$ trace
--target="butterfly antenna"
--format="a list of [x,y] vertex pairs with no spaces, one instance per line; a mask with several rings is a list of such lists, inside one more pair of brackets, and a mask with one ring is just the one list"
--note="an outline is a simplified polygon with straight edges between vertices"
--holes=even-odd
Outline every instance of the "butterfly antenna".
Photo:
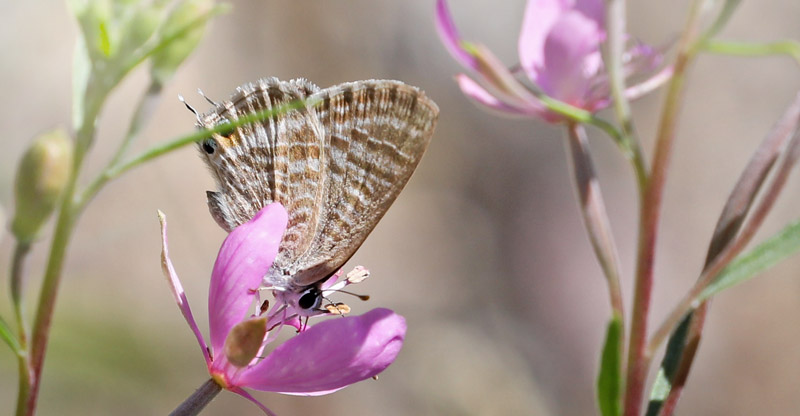
[[198,113],[192,106],[188,104],[182,95],[178,95],[179,101],[181,101],[186,107],[186,108],[194,114],[199,124],[201,121],[200,116]]
[[362,295],[355,293],[339,289],[340,290],[335,290],[332,292],[347,294],[356,297],[361,300],[363,301],[367,301],[371,298],[370,297],[369,295]]
[[209,98],[209,97],[205,95],[203,91],[199,88],[198,88],[197,92],[208,102],[215,107],[218,106],[218,103],[217,103]]

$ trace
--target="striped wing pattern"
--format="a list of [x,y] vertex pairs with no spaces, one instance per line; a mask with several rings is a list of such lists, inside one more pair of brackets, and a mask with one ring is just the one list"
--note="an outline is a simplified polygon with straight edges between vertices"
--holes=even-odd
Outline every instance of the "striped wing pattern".
[[[307,108],[286,112],[262,122],[244,126],[227,135],[213,136],[213,142],[200,144],[201,151],[216,179],[218,191],[208,193],[209,208],[216,221],[228,231],[249,220],[260,208],[274,201],[281,202],[289,213],[289,224],[273,266],[265,278],[266,286],[298,290],[325,279],[338,270],[358,249],[406,184],[430,141],[438,115],[438,107],[418,89],[398,81],[370,80],[342,84],[322,90],[302,79],[285,82],[270,78],[240,87],[232,98],[201,118],[201,127],[210,127],[245,114],[281,105],[300,98],[309,98]],[[209,143],[215,148],[213,153],[207,152]]]

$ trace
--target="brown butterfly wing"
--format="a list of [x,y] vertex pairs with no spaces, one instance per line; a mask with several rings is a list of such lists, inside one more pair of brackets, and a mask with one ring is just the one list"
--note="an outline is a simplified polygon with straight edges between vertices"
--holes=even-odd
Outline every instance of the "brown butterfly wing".
[[[289,224],[281,243],[276,263],[289,264],[308,249],[316,232],[314,228],[318,223],[324,194],[322,186],[324,165],[322,159],[324,135],[314,109],[307,107],[281,113],[263,121],[238,127],[230,134],[213,136],[213,140],[200,143],[200,151],[216,179],[218,191],[207,193],[210,212],[219,225],[228,231],[249,220],[264,206],[273,202],[282,202],[289,215]],[[218,106],[211,112],[201,117],[201,127],[210,127],[267,109],[274,109],[294,101],[304,99],[320,89],[303,79],[285,82],[270,78],[239,87],[230,100]]]
[[280,245],[279,254],[265,279],[267,285],[296,289],[312,284],[333,274],[354,254],[406,184],[430,141],[438,115],[438,107],[418,89],[396,81],[369,80],[343,84],[323,90],[303,80],[284,82],[271,78],[240,87],[229,102],[224,103],[202,118],[201,126],[209,127],[238,118],[245,114],[277,107],[297,99],[309,98],[307,107],[282,113],[264,121],[237,128],[232,134],[213,136],[214,153],[208,154],[205,141],[199,146],[217,181],[218,191],[208,193],[209,208],[216,221],[228,231],[252,218],[259,209],[274,201],[281,202],[289,213],[289,224]]
[[285,270],[292,273],[292,285],[298,287],[310,285],[335,273],[358,249],[409,180],[431,139],[438,116],[439,108],[418,89],[398,81],[382,80],[370,80],[342,84],[321,91],[311,96],[312,101],[320,100],[316,107],[317,116],[324,129],[324,185],[323,206],[310,246]]

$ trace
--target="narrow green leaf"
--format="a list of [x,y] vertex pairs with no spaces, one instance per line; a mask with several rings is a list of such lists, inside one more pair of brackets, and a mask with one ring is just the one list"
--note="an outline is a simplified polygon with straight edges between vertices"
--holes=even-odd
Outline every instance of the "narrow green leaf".
[[16,337],[13,332],[4,319],[0,316],[0,336],[13,351],[18,355],[21,351],[21,347]]
[[689,312],[682,320],[672,333],[668,342],[664,356],[651,391],[646,416],[657,416],[672,389],[672,387],[681,358],[685,349],[693,312]]
[[748,252],[740,255],[729,264],[719,275],[698,297],[698,302],[707,299],[725,289],[751,278],[800,250],[800,219],[788,225],[778,233]]
[[623,340],[621,339],[623,330],[622,320],[619,316],[615,315],[609,323],[607,328],[606,339],[602,353],[601,366],[597,381],[597,398],[600,411],[603,416],[617,416],[621,414],[622,409],[621,405],[622,383],[622,350]]

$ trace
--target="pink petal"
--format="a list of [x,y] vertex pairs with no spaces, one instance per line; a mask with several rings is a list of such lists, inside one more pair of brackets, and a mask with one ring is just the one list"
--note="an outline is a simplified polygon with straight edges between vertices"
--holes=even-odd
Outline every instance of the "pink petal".
[[162,250],[161,257],[162,270],[167,279],[175,299],[181,312],[194,334],[202,351],[207,365],[210,365],[211,361],[208,351],[207,345],[194,319],[182,286],[169,257],[167,238],[167,224],[165,215],[161,211],[157,211],[161,225]]
[[445,0],[438,0],[436,6],[436,27],[439,35],[445,46],[452,56],[463,65],[471,69],[477,69],[478,66],[475,58],[461,46],[462,40],[455,26]]
[[590,19],[595,21],[600,28],[605,28],[605,22],[606,8],[604,0],[575,0],[574,3],[573,8]]
[[229,390],[245,398],[253,403],[263,411],[266,415],[271,416],[278,416],[249,393],[241,388],[237,387],[233,387],[229,389]]
[[547,95],[578,107],[592,109],[596,106],[590,93],[594,77],[601,68],[602,63],[599,47],[605,36],[604,24],[605,18],[605,8],[603,0],[530,0],[527,5],[518,44],[521,66],[529,78]]
[[531,80],[537,80],[540,68],[545,64],[544,57],[544,45],[549,32],[561,14],[570,7],[569,1],[563,0],[530,0],[527,4],[519,37],[518,46],[518,52],[520,60],[520,64]]
[[232,327],[244,319],[254,300],[255,292],[272,263],[278,251],[278,246],[286,227],[288,219],[286,211],[280,203],[273,203],[260,210],[253,219],[233,230],[222,244],[213,269],[209,293],[209,321],[212,350],[217,354],[221,353],[226,337]]
[[266,391],[303,395],[318,395],[332,392],[354,383],[377,375],[392,363],[401,349],[406,330],[405,319],[390,310],[379,308],[360,316],[330,319],[315,325],[306,331],[295,336],[278,347],[259,363],[240,372],[233,381],[236,385]]
[[593,20],[578,12],[570,11],[561,16],[554,25],[549,33],[544,46],[544,64],[538,74],[538,78],[533,80],[545,93],[552,97],[578,107],[585,108],[589,107],[585,101],[594,78],[602,64],[599,47],[605,36],[603,29]]

